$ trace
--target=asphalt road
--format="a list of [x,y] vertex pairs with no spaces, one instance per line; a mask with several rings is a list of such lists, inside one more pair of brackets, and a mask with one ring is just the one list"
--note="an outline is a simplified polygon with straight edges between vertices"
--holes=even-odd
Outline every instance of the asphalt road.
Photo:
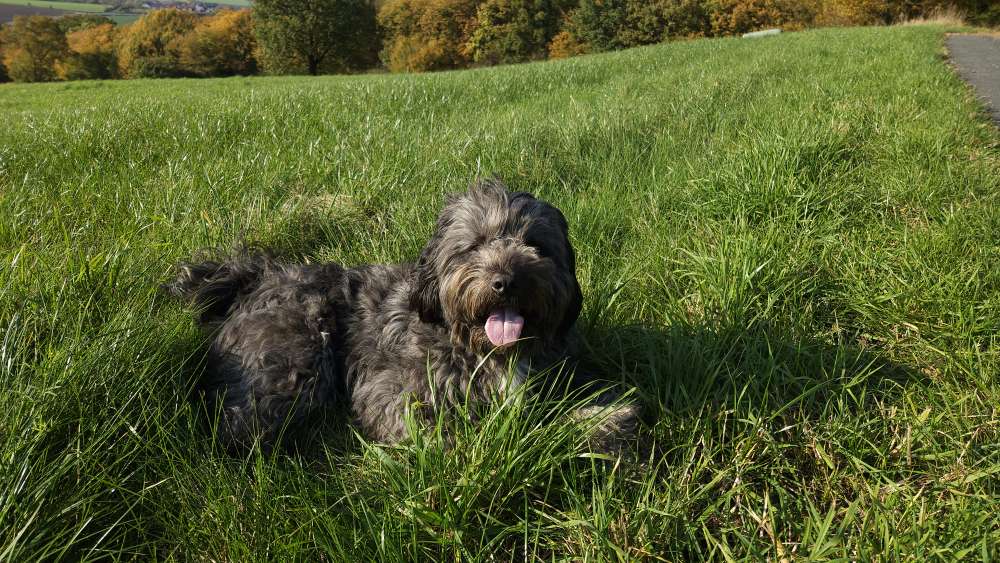
[[978,96],[983,99],[988,106],[995,123],[1000,127],[1000,38],[984,35],[960,35],[956,34],[947,36],[946,42],[950,57],[960,76],[972,85]]

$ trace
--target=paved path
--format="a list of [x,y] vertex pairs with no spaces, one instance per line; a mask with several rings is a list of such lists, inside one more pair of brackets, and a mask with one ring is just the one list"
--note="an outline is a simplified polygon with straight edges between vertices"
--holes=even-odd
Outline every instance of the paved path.
[[983,35],[954,34],[947,37],[946,42],[951,59],[962,78],[971,84],[976,92],[989,106],[994,122],[1000,127],[1000,38]]

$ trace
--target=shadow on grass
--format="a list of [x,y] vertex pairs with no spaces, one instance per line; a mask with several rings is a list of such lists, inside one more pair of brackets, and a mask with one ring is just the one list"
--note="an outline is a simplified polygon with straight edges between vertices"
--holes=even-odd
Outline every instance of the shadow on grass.
[[759,426],[770,431],[819,423],[838,417],[854,417],[893,402],[909,386],[927,378],[913,367],[891,361],[882,350],[846,342],[801,335],[774,325],[759,323],[748,327],[701,324],[676,324],[661,328],[632,325],[615,327],[590,326],[583,329],[591,367],[608,379],[636,387],[644,408],[646,423],[639,446],[656,442],[655,451],[671,450],[671,426],[681,421]]
[[[538,556],[559,553],[561,541],[604,541],[610,550],[624,540],[607,532],[603,516],[633,515],[620,533],[628,535],[656,522],[657,532],[648,539],[650,545],[673,549],[680,558],[697,559],[704,529],[715,535],[730,526],[729,498],[759,490],[778,491],[769,499],[779,514],[803,515],[822,493],[808,488],[813,481],[846,488],[828,472],[839,452],[817,449],[830,420],[855,419],[892,401],[924,376],[909,367],[892,361],[880,350],[805,335],[760,321],[749,326],[679,323],[660,328],[580,323],[590,368],[605,379],[636,386],[647,415],[639,440],[639,461],[634,467],[595,464],[576,449],[571,429],[531,422],[539,420],[538,410],[529,406],[494,417],[486,429],[467,423],[454,449],[435,439],[396,446],[368,445],[355,438],[346,406],[335,406],[314,419],[275,456],[230,458],[214,447],[207,457],[180,455],[189,484],[181,484],[175,494],[215,487],[214,496],[190,506],[192,520],[206,511],[216,514],[225,527],[246,527],[248,517],[265,529],[278,518],[274,536],[298,537],[303,521],[316,535],[306,542],[319,554],[355,553],[371,558],[397,551],[413,558],[443,558],[447,555],[504,552]],[[569,523],[583,519],[594,522],[578,539]],[[196,359],[183,366],[187,377],[196,378],[202,366]],[[221,470],[234,482],[223,486],[209,479]],[[652,499],[664,503],[659,512],[641,512]],[[198,342],[185,340],[184,351],[196,354]],[[230,515],[232,505],[247,506],[247,514]],[[546,539],[530,536],[545,528]],[[208,419],[201,413],[202,428],[208,429]]]
[[[747,328],[709,323],[700,324],[678,323],[660,328],[639,325],[605,326],[581,322],[580,330],[585,342],[582,358],[588,371],[607,381],[635,387],[643,408],[647,431],[659,421],[682,418],[710,418],[725,411],[774,424],[821,420],[825,416],[842,415],[865,411],[878,402],[892,401],[909,384],[926,378],[916,370],[888,359],[880,349],[862,346],[840,339],[806,336],[773,324],[756,323]],[[302,426],[303,431],[287,435],[285,452],[311,456],[327,448],[337,451],[350,451],[355,440],[349,425],[349,406],[339,402]],[[203,361],[210,334],[175,345],[177,356],[185,359],[182,370],[186,388],[193,392],[204,368]]]

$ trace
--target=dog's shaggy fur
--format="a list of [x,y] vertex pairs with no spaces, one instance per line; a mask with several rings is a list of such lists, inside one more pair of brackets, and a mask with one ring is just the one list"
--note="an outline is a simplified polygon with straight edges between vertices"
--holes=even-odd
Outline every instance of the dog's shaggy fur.
[[[406,438],[405,413],[410,409],[417,420],[425,421],[460,404],[484,404],[522,384],[530,374],[571,362],[570,333],[583,304],[565,218],[557,208],[524,192],[511,193],[497,180],[477,181],[466,193],[451,197],[438,218],[436,229],[416,263],[359,266],[348,270],[334,264],[319,265],[283,264],[259,252],[244,252],[225,261],[181,264],[177,278],[166,289],[201,308],[201,322],[217,330],[208,355],[204,390],[210,405],[221,406],[220,438],[234,447],[260,440],[265,446],[273,443],[281,429],[344,396],[357,425],[370,439],[391,443]],[[600,448],[631,432],[637,410],[631,405],[609,412],[595,443]],[[600,406],[580,410],[590,416],[604,411]]]

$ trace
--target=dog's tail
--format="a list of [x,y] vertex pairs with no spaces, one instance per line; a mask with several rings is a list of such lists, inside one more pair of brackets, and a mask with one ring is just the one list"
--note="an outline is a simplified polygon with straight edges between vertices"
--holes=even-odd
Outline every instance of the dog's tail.
[[193,305],[201,311],[199,320],[203,325],[224,320],[243,296],[247,295],[257,288],[268,270],[274,267],[274,261],[266,253],[250,250],[240,250],[225,261],[183,262],[177,266],[175,280],[162,286],[164,291]]

